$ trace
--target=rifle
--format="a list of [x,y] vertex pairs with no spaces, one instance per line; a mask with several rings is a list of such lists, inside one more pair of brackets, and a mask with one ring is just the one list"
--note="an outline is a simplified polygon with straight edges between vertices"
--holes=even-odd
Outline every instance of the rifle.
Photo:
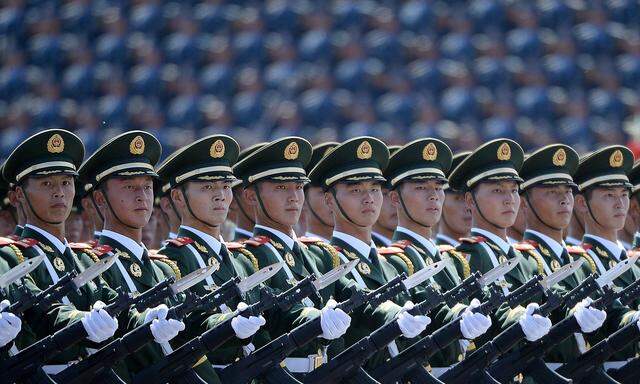
[[[308,276],[286,291],[275,296],[269,289],[263,288],[261,292],[261,300],[249,306],[243,311],[237,311],[222,323],[186,343],[152,366],[145,369],[135,376],[132,382],[138,384],[161,381],[180,382],[181,375],[191,367],[205,354],[218,348],[235,336],[231,323],[232,318],[236,315],[258,316],[265,311],[277,306],[281,311],[286,311],[306,297],[315,293],[338,280],[356,266],[357,261],[341,265],[319,278],[312,274]],[[255,352],[241,361],[257,355],[271,343]]]

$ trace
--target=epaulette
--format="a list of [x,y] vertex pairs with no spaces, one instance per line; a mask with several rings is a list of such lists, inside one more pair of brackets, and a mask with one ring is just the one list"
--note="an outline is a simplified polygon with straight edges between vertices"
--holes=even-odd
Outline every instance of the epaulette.
[[[15,255],[18,263],[22,263],[25,259],[23,254],[21,250],[17,245],[20,241],[12,241],[5,245],[11,248]],[[27,240],[31,240],[35,241],[35,243],[31,245],[26,245],[28,244],[22,242],[21,247],[25,249],[37,244],[37,241],[33,239],[25,239]]]
[[412,245],[412,242],[409,240],[399,240],[390,245],[390,247],[395,247],[403,249],[403,250],[408,247]]
[[69,246],[72,250],[77,251],[83,251],[87,249],[92,249],[93,247],[88,243],[81,243],[71,242],[73,243],[68,243]]
[[88,241],[87,240],[87,245],[88,244],[92,247],[90,248],[94,248],[99,245],[99,240],[97,239],[92,239]]
[[228,250],[237,252],[241,253],[250,260],[255,271],[259,271],[259,264],[257,258],[249,250],[245,248],[244,244],[239,242],[226,242],[224,243]]
[[597,273],[597,267],[594,260],[593,259],[586,251],[583,247],[577,246],[567,246],[566,248],[569,254],[577,255],[581,257],[586,261],[589,266],[591,273]]
[[584,249],[586,251],[588,251],[592,249],[593,247],[592,245],[587,243],[582,243],[580,247]]
[[462,274],[463,279],[465,279],[469,277],[471,273],[470,263],[464,255],[464,254],[459,251],[457,251],[454,247],[448,246],[451,248],[447,251],[445,251],[448,255],[452,257],[456,260],[458,261],[462,268]]
[[99,246],[93,248],[92,251],[97,257],[101,257],[113,251],[113,249],[111,246],[104,244],[100,245],[97,245]]
[[521,242],[513,244],[514,249],[518,250],[519,251],[526,251],[535,250],[535,246],[527,242]]
[[312,243],[315,245],[319,247],[328,252],[331,257],[332,261],[332,264],[333,268],[339,267],[340,263],[340,259],[339,254],[337,248],[319,239],[319,241]]
[[171,239],[167,239],[166,242],[173,245],[177,247],[181,247],[190,244],[194,242],[194,240],[188,237],[177,237],[179,238]]
[[268,236],[258,235],[260,236],[255,236],[249,239],[243,241],[243,244],[247,244],[251,246],[255,246],[255,247],[267,244],[270,240]]
[[315,237],[301,236],[303,237],[298,237],[298,240],[303,243],[308,244],[314,244],[319,242],[323,242],[323,240],[319,238]]
[[440,252],[448,252],[456,250],[454,249],[456,248],[448,244],[440,244],[436,246]]
[[531,239],[526,239],[522,242],[525,243],[529,244],[535,248],[537,248],[539,245],[539,243]]
[[415,268],[412,262],[404,253],[404,250],[405,249],[393,246],[378,248],[377,252],[379,256],[390,255],[394,255],[398,257],[403,260],[403,262],[407,265],[407,269],[409,276],[413,274],[415,270]]
[[9,234],[11,235],[7,235],[6,237],[14,241],[18,241],[20,238],[20,236],[15,234]]
[[486,242],[487,239],[481,236],[474,236],[470,237],[466,237],[458,239],[462,242],[467,243],[482,243]]
[[39,241],[35,239],[31,238],[23,238],[13,243],[15,245],[21,248],[25,249],[30,248],[40,243],[39,242]]
[[526,247],[523,249],[519,249],[516,244],[514,244],[514,248],[520,251],[520,250],[525,251],[535,260],[537,269],[539,275],[543,275],[545,274],[543,261],[542,256],[541,256],[535,251],[535,247],[529,244],[526,244],[530,247]]
[[573,246],[570,245],[566,246],[568,253],[573,254],[579,254],[588,252],[586,250],[586,249],[580,246]]
[[238,250],[242,248],[244,248],[244,246],[242,243],[238,242],[224,242],[224,243],[228,250]]
[[14,242],[16,241],[8,237],[0,237],[0,246],[5,246],[16,243]]
[[174,273],[177,281],[178,280],[182,278],[181,273],[179,268],[176,262],[168,258],[167,256],[157,253],[151,254],[153,253],[149,252],[149,256],[150,260],[159,261],[157,262],[162,262],[170,266]]

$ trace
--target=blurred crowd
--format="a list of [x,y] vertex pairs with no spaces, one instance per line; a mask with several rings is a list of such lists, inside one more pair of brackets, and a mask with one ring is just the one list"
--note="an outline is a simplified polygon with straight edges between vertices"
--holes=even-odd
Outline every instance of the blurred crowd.
[[314,142],[339,140],[358,135],[374,135],[393,145],[420,137],[442,138],[455,149],[475,148],[479,143],[498,137],[513,137],[526,149],[560,141],[585,151],[602,144],[628,142],[640,129],[640,2],[633,0],[470,0],[263,0],[232,1],[212,0],[3,0],[0,4],[0,155],[5,156],[17,143],[35,131],[52,127],[67,128],[79,134],[91,152],[104,139],[124,130],[145,129],[159,137],[167,153],[203,135],[226,132],[244,145],[287,135],[300,135]]

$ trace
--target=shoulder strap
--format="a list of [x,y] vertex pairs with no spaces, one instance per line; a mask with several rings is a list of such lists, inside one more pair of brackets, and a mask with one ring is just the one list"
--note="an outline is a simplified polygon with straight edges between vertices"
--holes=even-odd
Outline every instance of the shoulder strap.
[[170,244],[176,247],[181,247],[194,242],[194,240],[190,238],[185,236],[186,237],[180,237],[173,239],[167,239],[165,243]]
[[378,256],[393,255],[399,257],[403,261],[407,267],[407,269],[409,276],[415,272],[415,268],[412,261],[404,253],[404,249],[392,246],[387,247],[383,247],[378,249]]

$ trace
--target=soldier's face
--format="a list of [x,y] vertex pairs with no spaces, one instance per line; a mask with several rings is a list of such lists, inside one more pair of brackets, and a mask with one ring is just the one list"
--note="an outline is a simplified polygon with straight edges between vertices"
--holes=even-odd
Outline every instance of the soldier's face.
[[48,222],[55,223],[60,223],[64,222],[71,212],[75,191],[74,180],[72,176],[66,175],[52,175],[44,177],[30,177],[22,187],[17,187],[16,192],[17,197],[22,206],[26,207],[26,210],[28,222],[35,222],[38,217]]
[[[185,189],[189,204],[195,215],[210,224],[219,225],[223,223],[227,216],[232,198],[231,182],[219,180],[217,181],[193,181],[186,183]],[[184,198],[174,202],[180,207],[183,218],[188,215],[191,215],[186,206],[186,202]]]
[[[304,183],[292,181],[285,182],[275,181],[264,181],[253,187],[245,190],[245,196],[256,211],[262,222],[268,222],[270,218],[280,224],[293,227],[299,220],[304,202]],[[254,188],[258,188],[264,208],[260,207]],[[261,209],[266,210],[266,214]]]
[[[309,186],[306,192],[306,203],[320,219],[325,224],[333,225],[333,216],[332,211],[325,202],[324,191],[320,187]],[[313,216],[313,214],[307,214],[308,218]]]
[[467,201],[472,207],[473,217],[476,222],[483,220],[482,216],[491,223],[489,224],[503,228],[511,227],[515,222],[520,202],[518,184],[513,181],[498,181],[496,182],[484,182],[474,188],[474,190],[477,207],[473,202],[471,192],[466,193],[465,197]]
[[[621,230],[624,226],[629,205],[629,192],[627,188],[621,187],[611,187],[609,188],[595,188],[590,192],[589,203],[591,210],[597,221],[598,225],[604,226],[609,229]],[[584,201],[581,205],[583,211],[587,212],[584,217],[588,220],[593,221]]]
[[383,198],[382,205],[378,219],[376,224],[388,230],[393,230],[397,227],[398,223],[398,215],[397,210],[390,197],[390,190],[386,188],[381,189]]
[[[148,222],[152,214],[154,197],[153,192],[153,179],[149,176],[141,176],[130,178],[111,178],[107,180],[104,190],[106,193],[111,207],[119,219],[129,226],[136,228],[143,228]],[[106,205],[106,201],[101,196],[101,192],[96,193],[96,201],[100,206],[106,217],[113,215]],[[116,218],[112,218],[113,223]]]
[[331,193],[325,193],[325,198],[335,215],[336,219],[345,222],[351,220],[360,226],[367,227],[371,227],[375,224],[379,217],[383,201],[383,197],[380,182],[374,181],[365,181],[351,184],[343,183],[339,183],[334,187],[336,192],[336,197],[348,219],[344,217],[338,208],[335,199]]
[[[574,202],[573,190],[569,186],[557,185],[559,186],[541,187],[534,187],[527,191],[528,199],[527,209],[533,209],[544,223],[540,223],[555,228],[567,228],[571,221]],[[533,213],[527,215],[527,220],[530,222],[537,219]]]
[[456,233],[466,234],[470,231],[472,223],[472,219],[470,206],[466,202],[463,193],[451,192],[447,192],[445,195],[442,214],[442,220]]
[[415,181],[405,182],[398,188],[392,192],[391,199],[399,213],[406,215],[402,206],[402,201],[409,214],[411,220],[415,220],[425,226],[432,227],[436,225],[440,218],[442,212],[442,208],[445,198],[445,194],[443,188],[443,182],[434,180],[427,180],[423,181]]

